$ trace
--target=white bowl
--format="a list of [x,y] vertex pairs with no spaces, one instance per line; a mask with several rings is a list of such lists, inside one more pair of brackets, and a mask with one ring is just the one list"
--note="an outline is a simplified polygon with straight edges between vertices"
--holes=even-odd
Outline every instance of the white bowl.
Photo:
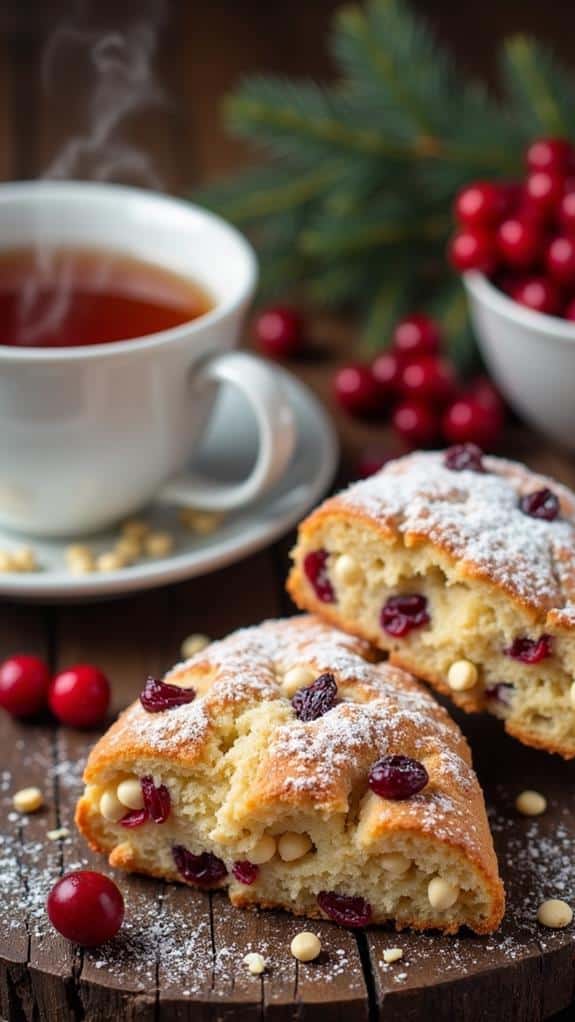
[[469,271],[463,278],[469,301],[472,321],[479,345],[488,368],[506,398],[521,417],[550,437],[575,450],[575,323],[529,310],[511,299],[491,284],[483,274]]

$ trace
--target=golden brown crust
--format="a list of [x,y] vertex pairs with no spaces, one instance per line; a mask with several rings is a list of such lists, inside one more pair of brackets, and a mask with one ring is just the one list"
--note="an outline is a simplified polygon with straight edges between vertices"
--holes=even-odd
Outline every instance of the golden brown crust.
[[[201,775],[209,789],[211,775],[219,770],[226,783],[211,833],[220,858],[237,837],[289,819],[288,831],[301,819],[321,821],[359,813],[355,837],[362,856],[377,856],[377,847],[396,837],[425,839],[433,847],[452,850],[482,887],[489,909],[469,924],[482,933],[496,928],[503,910],[503,894],[481,791],[473,771],[468,743],[444,709],[410,676],[388,662],[375,662],[378,656],[366,642],[337,631],[308,615],[240,631],[173,669],[166,680],[197,690],[196,700],[181,707],[150,715],[138,702],[132,705],[97,743],[90,756],[84,776],[89,787],[77,805],[76,824],[94,849],[108,852],[112,866],[177,880],[173,863],[158,868],[135,847],[134,832],[105,824],[98,810],[100,794],[127,774],[165,776],[178,787]],[[424,791],[408,800],[389,802],[367,790],[368,769],[383,754],[412,756],[425,764],[430,780]],[[290,666],[310,667],[314,676],[330,670],[337,683],[338,703],[324,715],[308,723],[297,719],[282,687]],[[244,890],[236,885],[229,889],[234,903],[265,902],[257,888]],[[294,906],[281,897],[274,903],[293,911]],[[450,918],[445,924],[447,933],[460,925]],[[254,754],[244,735],[253,736]],[[161,833],[172,834],[169,822]]]

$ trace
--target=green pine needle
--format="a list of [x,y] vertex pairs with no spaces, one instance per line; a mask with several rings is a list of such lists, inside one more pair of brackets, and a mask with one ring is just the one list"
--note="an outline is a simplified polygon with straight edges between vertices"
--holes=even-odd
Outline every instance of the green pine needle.
[[451,206],[456,190],[478,177],[512,179],[520,175],[524,146],[536,136],[575,137],[575,80],[544,45],[520,35],[506,42],[502,52],[505,102],[497,102],[482,85],[457,75],[450,54],[440,47],[424,21],[411,10],[406,0],[366,0],[365,5],[342,8],[335,17],[331,45],[341,76],[334,87],[259,75],[245,80],[225,104],[228,127],[272,158],[271,162],[204,189],[198,197],[201,202],[249,230],[259,251],[265,295],[303,287],[309,297],[327,307],[353,303],[365,322],[363,346],[370,351],[386,345],[394,318],[414,305],[439,310],[452,355],[462,369],[473,364],[474,352],[463,288],[448,270],[444,247],[452,226]]

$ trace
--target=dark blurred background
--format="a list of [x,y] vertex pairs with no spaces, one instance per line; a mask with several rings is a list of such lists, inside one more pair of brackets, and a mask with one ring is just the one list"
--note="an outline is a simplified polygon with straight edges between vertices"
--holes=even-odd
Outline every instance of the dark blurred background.
[[[158,64],[159,77],[171,96],[178,98],[168,113],[157,114],[156,155],[168,189],[181,191],[246,161],[246,147],[226,136],[220,117],[221,98],[246,72],[271,71],[326,80],[333,74],[328,43],[330,19],[340,0],[291,0],[284,2],[257,0],[164,0]],[[0,142],[0,177],[35,177],[66,137],[75,132],[82,118],[77,70],[63,66],[58,69],[58,86],[48,100],[40,82],[41,55],[47,39],[58,24],[74,17],[82,7],[107,27],[120,26],[121,22],[145,10],[149,2],[157,13],[157,0],[101,0],[78,4],[75,0],[5,0],[0,9]],[[575,3],[532,0],[485,0],[480,6],[455,0],[415,0],[414,6],[428,17],[439,37],[450,44],[458,60],[469,71],[496,83],[496,53],[501,37],[518,32],[534,34],[551,44],[559,55],[575,64]],[[74,87],[66,87],[67,74],[74,81]],[[138,136],[137,117],[131,130]]]

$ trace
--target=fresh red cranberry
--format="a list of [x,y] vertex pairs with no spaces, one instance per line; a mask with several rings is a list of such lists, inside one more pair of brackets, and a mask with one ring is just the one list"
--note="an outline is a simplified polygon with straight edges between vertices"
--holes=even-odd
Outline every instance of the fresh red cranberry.
[[122,895],[115,883],[107,877],[97,872],[86,870],[79,870],[65,875],[52,887],[46,903],[48,916],[55,929],[67,939],[87,947],[99,945],[113,938],[120,928],[124,918],[124,903]]
[[193,854],[180,844],[172,847],[172,853],[175,865],[183,879],[187,882],[196,884],[203,887],[210,887],[219,883],[227,874],[227,869],[222,860],[210,852],[204,852],[198,855]]
[[298,719],[305,722],[313,721],[324,715],[335,705],[337,694],[337,685],[333,675],[326,672],[318,677],[309,687],[298,690],[293,697],[291,703]]
[[147,712],[154,713],[177,707],[189,703],[195,699],[196,693],[194,689],[190,687],[185,688],[158,680],[152,677],[148,677],[144,690],[140,695],[141,704]]
[[333,382],[334,394],[338,402],[349,414],[359,417],[369,417],[375,414],[381,407],[381,395],[380,390],[372,374],[370,367],[359,363],[355,363],[342,367],[335,373]]
[[491,380],[486,376],[480,376],[474,378],[470,383],[467,389],[467,394],[472,397],[478,402],[486,408],[496,413],[503,418],[505,408],[503,399]]
[[558,210],[558,219],[560,224],[569,236],[575,235],[575,189],[568,189],[565,193],[561,200]]
[[275,306],[262,311],[255,321],[254,330],[257,341],[262,352],[269,357],[280,359],[292,357],[300,352],[304,344],[304,326],[302,317],[295,309],[285,306]]
[[517,283],[511,288],[511,297],[517,302],[534,311],[550,315],[557,315],[560,309],[561,302],[559,290],[553,281],[541,276],[531,276]]
[[505,210],[505,197],[501,188],[489,181],[478,181],[463,188],[456,197],[454,210],[456,218],[460,224],[473,228],[486,228],[495,225]]
[[475,229],[473,230],[467,229],[456,234],[451,240],[449,247],[449,256],[451,264],[457,271],[462,273],[471,270],[478,271],[490,276],[496,270],[497,260],[495,244],[490,234],[482,230]]
[[482,474],[485,470],[483,464],[483,452],[478,446],[472,443],[467,443],[453,446],[447,449],[444,454],[444,466],[453,471],[470,471]]
[[403,369],[401,380],[401,388],[406,397],[428,403],[442,405],[454,396],[456,382],[455,373],[451,363],[433,356],[423,356],[409,362]]
[[110,685],[105,675],[96,667],[86,664],[78,664],[63,671],[56,675],[51,684],[49,692],[49,702],[51,710],[60,722],[69,727],[84,728],[96,727],[105,720],[110,700]]
[[429,782],[428,772],[421,762],[405,755],[388,755],[383,757],[374,764],[370,770],[368,780],[369,788],[383,798],[391,800],[405,800],[420,792]]
[[379,471],[391,460],[393,460],[394,455],[373,449],[368,448],[359,458],[356,464],[354,476],[362,479],[370,477]]
[[442,421],[442,431],[447,442],[453,445],[472,443],[484,448],[492,446],[498,438],[503,425],[503,416],[498,409],[487,407],[475,398],[471,396],[462,396],[455,401],[446,409]]
[[441,341],[441,333],[438,325],[432,318],[420,313],[415,313],[400,320],[396,325],[393,332],[392,341],[394,353],[402,358],[406,357],[410,358],[437,354],[439,350]]
[[379,389],[383,399],[399,393],[402,372],[405,360],[395,352],[391,351],[386,351],[376,357],[371,367],[371,373]]
[[543,214],[548,215],[557,207],[562,197],[565,185],[564,177],[560,174],[546,170],[530,172],[525,183],[525,191],[527,200],[535,206]]
[[506,706],[510,705],[513,685],[509,683],[499,682],[485,688],[485,694],[488,700],[492,700]]
[[129,810],[119,821],[121,825],[129,829],[134,829],[148,822],[150,817],[147,808],[143,808],[138,810]]
[[47,705],[50,676],[48,668],[40,658],[29,655],[15,655],[0,663],[0,706],[13,716],[17,718],[24,718],[32,716],[39,712]]
[[567,140],[560,138],[552,138],[550,139],[537,139],[527,148],[526,159],[528,170],[533,172],[544,171],[561,174],[567,172],[573,160],[573,148]]
[[244,885],[249,886],[255,882],[259,873],[259,866],[247,860],[243,860],[234,862],[232,869],[233,875],[238,882]]
[[547,488],[542,489],[525,495],[520,498],[519,507],[522,512],[532,517],[550,522],[555,520],[559,516],[560,506],[557,496],[552,491]]
[[307,554],[304,559],[303,566],[306,577],[312,586],[317,597],[322,603],[330,603],[335,602],[335,594],[329,578],[327,564],[329,555],[326,550],[320,549]]
[[518,637],[512,642],[511,646],[505,649],[505,654],[514,659],[527,664],[536,664],[550,656],[552,653],[552,637],[544,633],[536,640],[530,639],[526,637]]
[[436,442],[439,431],[439,420],[436,411],[421,401],[411,399],[403,401],[394,408],[392,419],[392,424],[395,431],[408,447],[412,448],[421,447],[430,447]]
[[427,608],[427,598],[419,594],[404,594],[390,597],[384,606],[381,615],[381,623],[385,632],[394,637],[402,638],[415,628],[421,627],[429,623],[430,617]]
[[316,898],[320,908],[330,919],[342,926],[350,928],[358,928],[366,926],[371,922],[372,914],[371,905],[361,897],[354,897],[331,892],[321,891]]
[[157,824],[164,823],[168,818],[170,814],[171,804],[170,794],[168,788],[162,784],[156,787],[152,776],[144,776],[141,780],[141,787],[144,800],[144,806],[153,822]]
[[545,258],[547,270],[552,279],[561,285],[572,285],[575,281],[575,240],[568,237],[559,236],[551,240],[547,248]]
[[572,299],[565,308],[564,313],[564,318],[572,322],[575,322],[575,299]]
[[533,265],[539,254],[541,242],[541,233],[533,222],[526,218],[512,217],[502,222],[497,231],[497,249],[505,265],[514,269],[527,269]]
[[514,214],[520,206],[523,198],[523,187],[519,182],[513,181],[499,183],[499,186],[501,191],[503,200],[503,212],[502,216],[505,218]]

